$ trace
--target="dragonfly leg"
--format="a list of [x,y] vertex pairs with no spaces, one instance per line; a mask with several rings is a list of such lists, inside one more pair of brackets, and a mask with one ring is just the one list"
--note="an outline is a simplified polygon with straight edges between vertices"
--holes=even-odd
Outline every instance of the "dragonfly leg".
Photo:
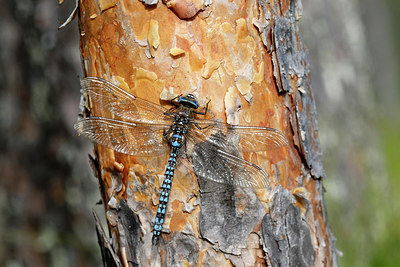
[[180,106],[172,102],[170,103],[175,106],[171,108],[166,112],[163,114],[169,116],[174,116],[175,114],[175,112],[174,111]]
[[196,126],[197,129],[202,130],[206,129],[213,126],[214,125],[207,125],[206,127],[202,127],[198,125],[195,121],[191,122]]

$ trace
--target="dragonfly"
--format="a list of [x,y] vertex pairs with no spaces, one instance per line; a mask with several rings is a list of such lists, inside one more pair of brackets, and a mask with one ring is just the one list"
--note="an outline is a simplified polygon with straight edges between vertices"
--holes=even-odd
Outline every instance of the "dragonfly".
[[280,148],[288,144],[287,138],[278,130],[272,128],[264,127],[233,125],[204,117],[208,110],[208,101],[201,111],[199,102],[193,94],[179,95],[169,101],[173,107],[169,109],[133,95],[114,84],[103,79],[95,77],[89,77],[81,79],[81,92],[87,97],[89,105],[100,107],[102,116],[89,116],[78,119],[74,126],[78,134],[88,137],[91,141],[120,153],[142,157],[166,155],[169,151],[169,158],[166,166],[153,229],[152,243],[157,244],[161,234],[174,175],[178,159],[189,162],[196,176],[219,183],[242,187],[265,188],[269,185],[268,175],[258,166],[244,159],[240,153],[264,151]]

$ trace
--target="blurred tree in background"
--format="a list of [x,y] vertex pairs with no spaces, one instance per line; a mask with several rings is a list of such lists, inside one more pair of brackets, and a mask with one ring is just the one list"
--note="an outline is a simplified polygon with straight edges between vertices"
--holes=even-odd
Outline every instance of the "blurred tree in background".
[[34,1],[30,0],[4,0],[0,8],[0,151],[0,211],[0,266],[90,266],[101,265],[100,252],[97,245],[91,210],[100,198],[97,188],[97,183],[88,170],[87,153],[83,153],[72,126],[76,119],[80,97],[78,77],[81,73],[79,46],[79,36],[76,20],[60,32],[56,29],[59,25],[58,19],[66,19],[73,8],[74,1],[67,1],[65,6],[59,9],[55,0]]
[[329,220],[337,240],[336,246],[344,255],[338,258],[341,266],[396,266],[400,261],[400,228],[398,224],[400,217],[400,165],[398,161],[399,142],[400,138],[399,85],[400,37],[398,33],[396,16],[400,10],[400,3],[396,1],[356,1],[304,1],[304,13],[300,23],[304,41],[310,51],[313,87],[316,99],[322,149],[324,153],[324,164],[327,176],[324,184],[327,189],[326,197]]
[[[72,126],[76,119],[80,95],[78,76],[82,76],[77,25],[75,20],[61,31],[57,31],[59,21],[65,20],[73,9],[75,1],[66,1],[60,9],[53,0],[4,0],[0,9],[0,168],[2,172],[0,179],[0,266],[101,266],[100,253],[97,245],[91,210],[100,198],[96,181],[90,171],[86,154],[82,150],[91,151],[92,145],[84,139],[78,141]],[[397,15],[400,11],[400,2],[396,0],[376,1],[340,1],[303,1],[304,8],[303,17],[300,21],[302,35],[310,53],[314,94],[316,98],[320,129],[319,133],[323,148],[327,178],[325,182],[329,219],[337,240],[337,248],[342,251],[341,266],[395,266],[400,260],[398,252],[400,248],[400,166],[398,159],[400,134],[399,89],[400,35],[397,28]]]

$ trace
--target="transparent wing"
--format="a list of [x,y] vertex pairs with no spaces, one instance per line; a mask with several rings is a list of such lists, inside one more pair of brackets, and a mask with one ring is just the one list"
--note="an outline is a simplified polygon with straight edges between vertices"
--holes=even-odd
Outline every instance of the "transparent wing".
[[169,110],[156,104],[137,97],[129,93],[115,85],[103,79],[94,77],[88,77],[81,80],[82,92],[88,95],[92,106],[97,107],[101,110],[107,110],[119,118],[126,121],[147,123],[154,124],[171,124],[170,117],[164,114]]
[[221,131],[212,135],[205,141],[197,143],[198,139],[195,134],[191,133],[187,136],[187,148],[190,152],[193,169],[196,175],[215,182],[233,185],[243,187],[264,188],[268,187],[269,183],[268,176],[261,168],[254,164],[245,160],[239,156],[239,152],[237,148],[225,138]]
[[141,123],[134,123],[121,121],[107,118],[95,117],[88,117],[77,121],[74,127],[78,133],[88,137],[93,142],[104,146],[118,152],[131,155],[144,156],[156,156],[165,153],[168,147],[163,141],[163,133],[166,125],[160,125],[154,124],[150,125]]
[[[193,130],[200,139],[205,140],[216,133],[221,132],[228,138],[230,142],[237,144],[238,149],[242,152],[249,152],[266,151],[283,147],[288,145],[288,140],[281,132],[275,129],[266,127],[246,126],[233,125],[222,123],[217,121],[197,119],[191,123],[197,124],[201,129],[197,129],[194,125]],[[218,141],[218,135],[211,140]]]

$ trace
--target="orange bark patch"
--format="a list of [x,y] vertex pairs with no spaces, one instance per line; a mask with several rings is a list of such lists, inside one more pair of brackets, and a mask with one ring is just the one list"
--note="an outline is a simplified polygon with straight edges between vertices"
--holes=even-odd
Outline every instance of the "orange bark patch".
[[171,206],[174,211],[173,215],[171,219],[170,226],[171,231],[179,231],[183,229],[186,224],[187,220],[187,213],[185,213],[182,211],[183,205],[180,201],[176,200],[174,200],[171,204]]

